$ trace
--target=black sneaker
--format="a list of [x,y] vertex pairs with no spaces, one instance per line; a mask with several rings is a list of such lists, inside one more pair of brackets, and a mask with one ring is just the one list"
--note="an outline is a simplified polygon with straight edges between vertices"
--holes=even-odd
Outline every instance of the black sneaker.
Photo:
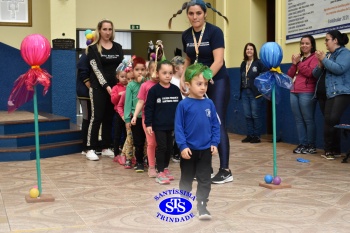
[[323,154],[320,156],[328,160],[333,160],[336,158],[334,156],[331,152],[327,152]]
[[245,143],[251,142],[251,141],[253,138],[249,135],[240,142]]
[[310,144],[309,144],[304,151],[301,152],[304,154],[313,154],[318,153],[316,151],[316,147],[314,145]]
[[306,151],[306,147],[303,145],[301,144],[297,146],[293,151],[293,153],[299,154],[303,153],[303,150],[305,152]]
[[173,155],[172,160],[174,162],[179,163],[180,161],[180,157],[177,153],[176,155]]
[[231,171],[232,170],[227,171],[224,169],[220,168],[218,172],[212,179],[212,183],[218,184],[222,184],[233,181],[233,177]]
[[144,165],[140,163],[138,163],[135,167],[135,171],[138,173],[143,173],[144,171]]
[[204,202],[202,202],[197,204],[198,216],[200,220],[211,220],[211,218],[212,218],[210,213],[206,208],[206,203]]
[[251,143],[260,143],[261,142],[260,137],[256,136],[253,136],[250,142]]

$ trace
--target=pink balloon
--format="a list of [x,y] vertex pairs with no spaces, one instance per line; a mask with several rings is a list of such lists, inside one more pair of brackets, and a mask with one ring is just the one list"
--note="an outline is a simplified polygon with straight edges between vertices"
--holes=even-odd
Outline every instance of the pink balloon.
[[49,58],[51,50],[51,46],[49,41],[43,36],[39,34],[31,34],[24,38],[21,44],[20,50],[22,58],[26,61],[25,62],[31,66],[39,66],[43,64]]

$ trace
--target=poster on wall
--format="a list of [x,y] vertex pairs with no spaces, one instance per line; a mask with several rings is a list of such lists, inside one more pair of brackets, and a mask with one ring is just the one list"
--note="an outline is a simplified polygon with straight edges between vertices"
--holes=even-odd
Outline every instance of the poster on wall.
[[350,33],[350,0],[286,0],[286,18],[287,16],[286,25],[286,43],[290,43],[299,41],[302,35],[311,34],[316,38],[325,37],[326,32],[333,30],[338,30],[344,33]]
[[29,27],[32,26],[32,0],[0,0],[0,26],[25,26]]

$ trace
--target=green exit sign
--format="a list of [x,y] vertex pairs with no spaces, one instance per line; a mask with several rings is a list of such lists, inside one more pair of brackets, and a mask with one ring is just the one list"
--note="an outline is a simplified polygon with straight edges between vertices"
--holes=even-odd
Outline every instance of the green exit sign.
[[134,29],[139,30],[140,29],[140,25],[130,25],[130,29]]

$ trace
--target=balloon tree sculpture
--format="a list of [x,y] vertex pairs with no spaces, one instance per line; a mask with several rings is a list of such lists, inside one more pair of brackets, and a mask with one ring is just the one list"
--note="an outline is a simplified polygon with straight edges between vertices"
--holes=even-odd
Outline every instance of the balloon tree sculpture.
[[282,73],[279,66],[281,62],[283,57],[283,53],[281,47],[277,43],[273,42],[266,42],[262,47],[260,51],[260,58],[263,64],[271,70],[260,75],[255,79],[254,83],[257,88],[262,95],[266,98],[270,100],[272,99],[273,135],[273,176],[277,178],[277,169],[276,146],[276,99],[278,103],[280,96],[279,92],[279,88],[276,88],[276,85],[283,88],[290,89],[293,87],[292,79],[288,76]]
[[39,67],[50,57],[51,49],[50,42],[43,36],[39,34],[31,34],[24,38],[21,44],[20,49],[21,56],[27,64],[32,67],[24,74],[23,74],[15,81],[14,86],[10,94],[8,101],[8,111],[9,113],[13,112],[23,104],[33,99],[34,105],[34,115],[35,137],[36,159],[38,197],[33,199],[33,195],[27,196],[26,197],[27,202],[36,202],[33,200],[42,201],[54,201],[54,198],[50,195],[42,195],[40,161],[39,135],[38,116],[38,112],[36,88],[37,83],[44,86],[43,95],[47,93],[50,86],[51,75],[45,70]]

